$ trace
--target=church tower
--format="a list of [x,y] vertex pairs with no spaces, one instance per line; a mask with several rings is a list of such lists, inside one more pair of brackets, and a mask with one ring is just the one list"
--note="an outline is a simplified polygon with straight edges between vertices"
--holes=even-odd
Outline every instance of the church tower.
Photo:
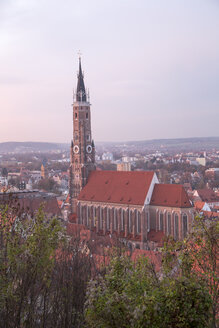
[[84,79],[81,67],[81,59],[79,56],[79,71],[78,76],[77,87],[76,91],[73,95],[73,139],[71,143],[70,156],[70,185],[69,183],[70,191],[70,197],[71,213],[76,213],[77,198],[81,190],[87,182],[89,174],[92,170],[95,170],[95,150],[94,141],[92,140],[91,127],[91,117],[90,108],[89,95],[85,88]]

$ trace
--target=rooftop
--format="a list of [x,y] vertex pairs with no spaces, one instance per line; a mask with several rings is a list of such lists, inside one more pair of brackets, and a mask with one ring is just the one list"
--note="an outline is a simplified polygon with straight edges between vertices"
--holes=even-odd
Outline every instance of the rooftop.
[[79,195],[78,200],[83,201],[103,202],[125,204],[144,205],[145,200],[155,172],[145,171],[132,172],[122,171],[94,171],[91,172],[87,183]]
[[182,185],[174,184],[155,184],[151,199],[150,205],[152,205],[170,207],[188,208],[192,207],[191,203],[190,203],[188,195]]

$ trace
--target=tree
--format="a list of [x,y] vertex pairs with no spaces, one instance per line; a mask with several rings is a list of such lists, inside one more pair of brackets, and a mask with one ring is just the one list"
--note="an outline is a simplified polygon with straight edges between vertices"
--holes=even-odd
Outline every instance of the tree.
[[84,307],[87,284],[91,276],[92,258],[91,258],[81,251],[81,246],[80,239],[76,238],[70,242],[65,241],[57,254],[55,262],[55,269],[52,276],[52,284],[48,293],[49,303],[52,310],[52,318],[49,318],[46,323],[46,327],[55,327],[59,328],[66,327],[79,327],[84,326]]
[[84,319],[83,314],[87,283],[91,277],[92,263],[92,257],[88,256],[83,250],[79,236],[72,238],[67,237],[64,230],[56,219],[47,219],[41,208],[36,216],[32,219],[18,208],[14,207],[10,203],[10,206],[5,206],[0,209],[0,298],[0,328],[25,328],[34,327],[59,328],[82,327]]
[[182,270],[181,274],[170,274],[171,270],[164,269],[162,275],[155,271],[154,267],[147,258],[139,258],[135,264],[125,255],[113,257],[104,277],[100,275],[96,280],[92,280],[88,286],[86,308],[86,319],[89,327],[131,327],[142,328],[150,327],[154,328],[179,327],[183,328],[190,327],[200,327],[207,328],[210,315],[210,296],[205,284],[194,276],[185,275]]
[[49,192],[53,192],[57,193],[58,191],[58,185],[56,181],[54,179],[50,178],[45,178],[47,179],[41,179],[35,187],[40,188],[38,189],[42,189]]
[[212,303],[211,311],[212,313],[212,320],[211,327],[216,328],[217,325],[216,320],[218,317],[219,289],[219,280],[218,276],[219,272],[218,260],[219,246],[218,240],[219,234],[219,223],[218,219],[207,219],[200,217],[196,217],[193,223],[192,231],[184,242],[178,244],[178,250],[179,256],[184,263],[189,263],[191,270],[191,274],[195,275],[206,283],[210,292]]
[[44,215],[41,208],[36,217],[30,221],[27,216],[22,215],[22,217],[13,216],[13,212],[7,206],[1,212],[1,232],[0,255],[0,287],[1,291],[0,302],[0,327],[34,327],[34,323],[43,315],[42,311],[43,307],[42,302],[42,291],[50,285],[51,281],[51,275],[53,268],[55,250],[59,242],[59,233],[61,229],[57,220],[45,221]]
[[10,177],[9,184],[11,186],[18,187],[20,182],[20,177],[16,176],[15,176],[11,178]]

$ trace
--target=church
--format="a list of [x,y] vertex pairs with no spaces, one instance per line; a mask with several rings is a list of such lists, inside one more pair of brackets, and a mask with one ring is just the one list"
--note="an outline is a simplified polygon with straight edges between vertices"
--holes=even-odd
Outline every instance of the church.
[[95,147],[91,131],[91,115],[89,95],[85,88],[84,79],[81,66],[81,60],[79,57],[79,69],[76,92],[73,96],[73,139],[71,143],[70,158],[70,179],[69,188],[71,213],[75,216],[74,224],[81,224],[88,229],[92,230],[101,235],[116,234],[120,240],[132,243],[136,248],[146,249],[151,236],[158,234],[162,236],[169,235],[173,236],[175,240],[180,240],[184,238],[190,229],[194,214],[194,209],[183,186],[174,184],[160,184],[155,172],[151,171],[95,171]]

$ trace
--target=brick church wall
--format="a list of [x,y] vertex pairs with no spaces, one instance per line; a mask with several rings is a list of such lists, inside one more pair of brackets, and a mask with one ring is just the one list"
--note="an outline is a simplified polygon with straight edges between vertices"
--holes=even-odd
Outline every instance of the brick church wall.
[[[193,210],[190,208],[178,208],[159,206],[154,206],[150,205],[150,216],[151,230],[159,231],[163,231],[165,235],[171,235],[175,238],[180,240],[184,238],[186,234],[186,223],[184,226],[182,221],[187,220],[187,233],[191,228],[191,226],[193,218]],[[176,229],[177,222],[177,216],[178,218],[178,229]],[[170,228],[168,223],[170,220]],[[168,215],[170,219],[168,222]],[[163,223],[162,225],[162,221],[163,219]]]
[[147,236],[148,232],[153,230],[157,232],[161,231],[166,235],[171,235],[176,239],[183,239],[186,235],[186,234],[190,229],[193,217],[193,212],[191,208],[178,208],[159,206],[148,205],[142,208],[142,206],[130,206],[118,204],[96,203],[84,201],[80,201],[78,204],[78,214],[77,223],[85,225],[88,229],[94,230],[98,233],[103,235],[116,233],[121,238],[126,238],[127,240],[140,242],[142,249],[147,241]]

